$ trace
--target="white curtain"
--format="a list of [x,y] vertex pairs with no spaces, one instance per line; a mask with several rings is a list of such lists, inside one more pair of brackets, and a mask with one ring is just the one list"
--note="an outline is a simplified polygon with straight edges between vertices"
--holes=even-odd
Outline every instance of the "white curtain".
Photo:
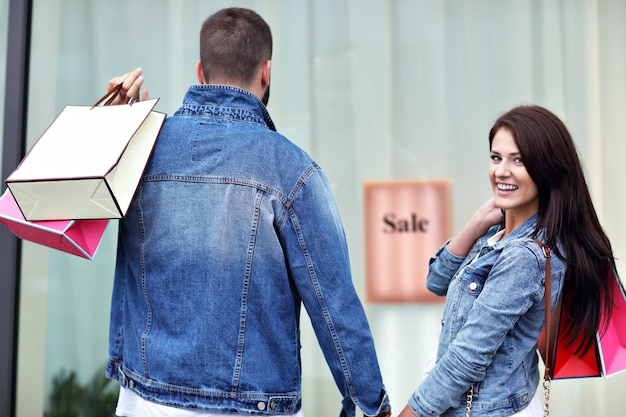
[[[190,0],[34,0],[28,132],[31,144],[66,104],[90,104],[101,96],[110,77],[142,66],[151,96],[161,98],[157,109],[171,114],[177,108],[189,84],[195,83],[194,66],[198,58],[198,31],[203,19],[219,8],[236,5],[256,9],[271,25],[275,42],[269,110],[280,131],[311,154],[325,170],[333,186],[348,238],[355,284],[365,300],[363,210],[362,183],[367,180],[450,178],[454,181],[454,224],[457,231],[490,193],[487,176],[489,127],[501,112],[521,103],[535,103],[551,109],[567,123],[577,143],[599,215],[613,244],[621,272],[626,251],[626,196],[622,182],[626,175],[626,143],[621,137],[626,128],[626,2],[619,0],[271,0],[244,1]],[[95,260],[91,263],[32,245],[25,246],[20,329],[18,407],[21,415],[40,415],[51,378],[59,369],[77,369],[85,379],[106,359],[106,340],[115,245],[115,228],[111,226]],[[422,365],[436,344],[442,304],[367,304],[385,382],[396,414],[423,377]],[[624,374],[613,378],[554,382],[550,409],[553,416],[620,416]],[[303,318],[304,411],[307,417],[338,415],[340,398],[307,321]]]

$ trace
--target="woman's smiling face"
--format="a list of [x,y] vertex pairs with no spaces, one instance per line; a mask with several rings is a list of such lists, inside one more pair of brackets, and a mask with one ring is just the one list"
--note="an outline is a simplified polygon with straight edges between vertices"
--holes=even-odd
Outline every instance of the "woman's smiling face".
[[527,219],[538,211],[539,202],[537,186],[531,178],[527,171],[512,133],[504,126],[496,132],[491,145],[489,175],[496,206],[507,211],[507,215],[512,215],[519,219]]

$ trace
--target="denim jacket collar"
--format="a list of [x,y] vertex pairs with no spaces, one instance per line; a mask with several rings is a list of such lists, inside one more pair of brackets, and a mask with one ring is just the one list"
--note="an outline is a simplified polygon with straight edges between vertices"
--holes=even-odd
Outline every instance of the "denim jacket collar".
[[182,107],[174,115],[180,115],[184,108],[187,111],[192,108],[199,114],[206,113],[213,114],[220,108],[222,113],[229,110],[229,116],[237,120],[244,120],[248,122],[253,122],[266,125],[271,131],[276,131],[275,125],[271,118],[265,105],[253,94],[243,89],[233,86],[217,84],[191,85],[184,97]]
[[[508,245],[512,241],[517,240],[521,238],[527,238],[532,235],[537,225],[537,214],[534,214],[518,227],[514,230],[508,235],[499,241],[494,244],[494,249],[501,250],[504,246]],[[495,230],[494,234],[501,230],[500,226]]]

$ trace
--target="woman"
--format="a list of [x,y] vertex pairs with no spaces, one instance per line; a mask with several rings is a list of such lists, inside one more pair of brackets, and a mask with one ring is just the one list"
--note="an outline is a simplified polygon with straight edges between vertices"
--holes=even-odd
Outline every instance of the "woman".
[[427,285],[432,292],[447,296],[436,364],[410,398],[400,417],[465,416],[471,401],[471,416],[542,416],[541,396],[535,394],[539,380],[537,340],[544,323],[543,301],[545,269],[545,257],[534,236],[551,248],[552,308],[560,295],[576,301],[569,312],[571,334],[584,334],[584,342],[577,347],[582,353],[592,346],[599,325],[602,301],[609,299],[608,268],[615,268],[611,245],[600,225],[588,190],[576,148],[566,127],[554,114],[539,106],[521,106],[508,111],[497,120],[489,134],[490,156],[489,174],[493,195],[472,217],[459,234],[446,243],[431,260]]

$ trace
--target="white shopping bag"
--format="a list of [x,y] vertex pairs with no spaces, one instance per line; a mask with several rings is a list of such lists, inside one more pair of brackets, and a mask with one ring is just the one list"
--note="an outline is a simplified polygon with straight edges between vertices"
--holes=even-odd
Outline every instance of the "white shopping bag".
[[14,171],[5,181],[26,220],[50,220],[116,218],[124,217],[155,143],[166,115],[152,110],[159,99],[154,99],[122,105],[99,105],[108,95],[92,106],[67,106],[35,143]]

